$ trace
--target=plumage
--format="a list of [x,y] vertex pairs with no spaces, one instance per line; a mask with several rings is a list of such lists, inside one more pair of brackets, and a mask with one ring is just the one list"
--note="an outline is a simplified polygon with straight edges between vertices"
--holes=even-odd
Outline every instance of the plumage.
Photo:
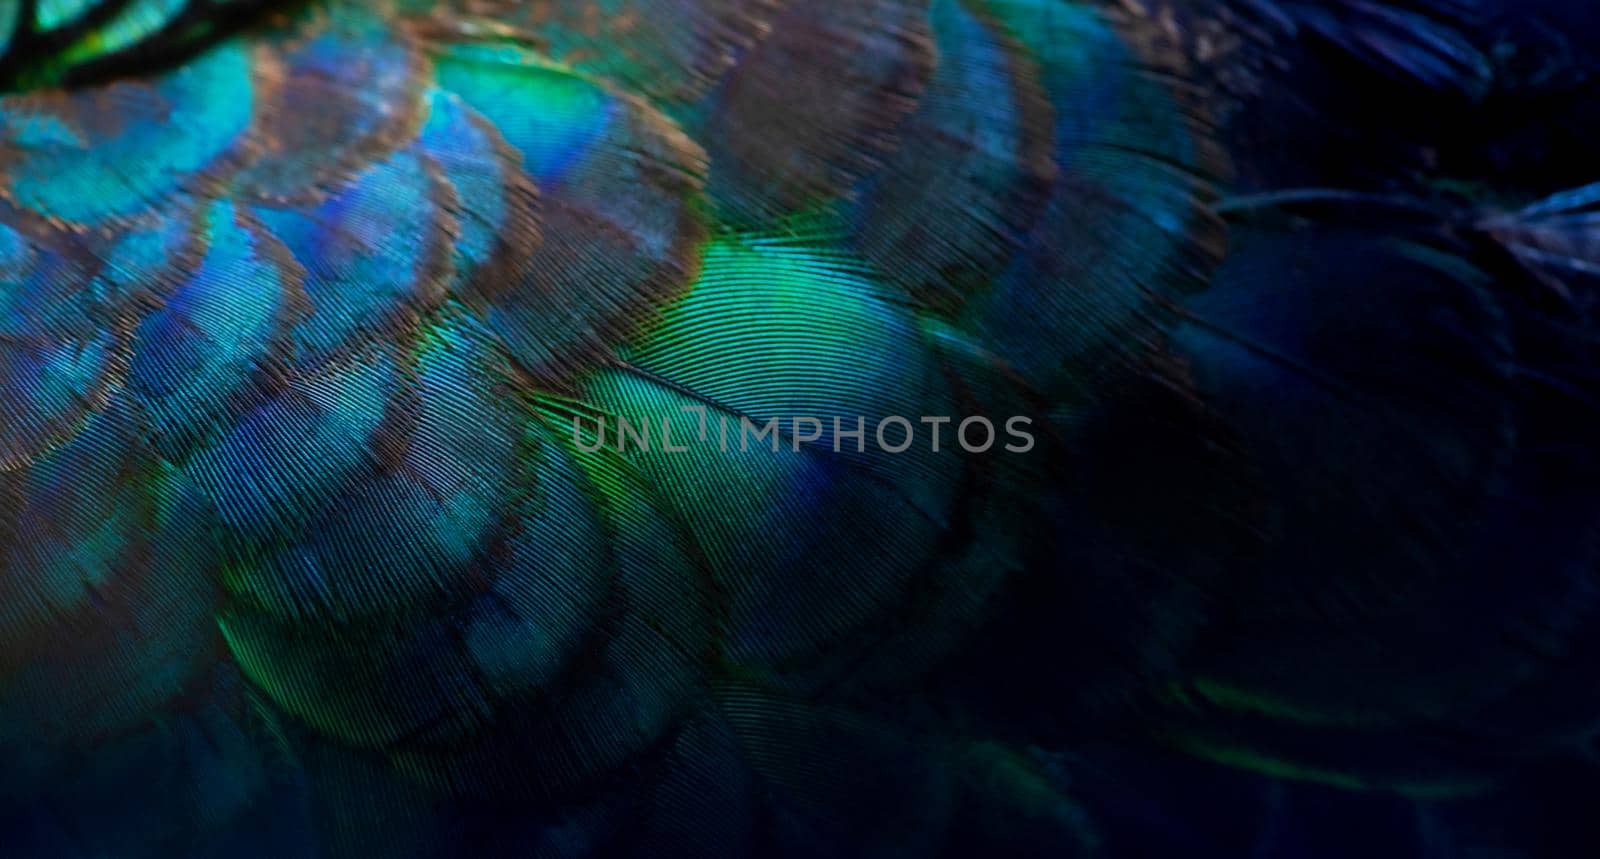
[[0,854],[22,856],[1350,855],[1574,855],[1595,838],[1582,800],[1594,791],[1597,460],[1595,178],[1584,173],[1593,57],[1575,44],[1588,17],[1543,0],[1524,18],[1499,0],[20,0],[0,3],[0,763]]

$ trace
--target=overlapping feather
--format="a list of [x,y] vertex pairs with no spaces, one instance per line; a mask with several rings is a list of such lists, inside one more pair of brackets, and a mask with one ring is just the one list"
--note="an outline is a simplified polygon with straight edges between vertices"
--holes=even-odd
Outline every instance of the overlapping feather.
[[[1360,227],[1247,222],[1227,263],[1210,189],[1254,138],[1215,124],[1190,78],[1227,73],[1137,3],[1114,9],[1066,0],[701,0],[196,3],[0,3],[0,412],[0,750],[18,762],[0,791],[34,851],[65,843],[132,856],[214,852],[528,855],[1087,853],[1123,832],[1128,803],[1065,750],[1075,731],[1120,731],[1197,757],[1302,780],[1439,795],[1495,786],[1515,761],[1568,749],[1594,726],[1591,696],[1552,707],[1590,652],[1592,486],[1553,478],[1583,434],[1558,419],[1592,365],[1582,306],[1500,287],[1488,255],[1511,253],[1526,269],[1581,268],[1589,245],[1582,195],[1379,240]],[[1486,62],[1432,11],[1350,2],[1351,17],[1294,4],[1266,17],[1428,86],[1477,98]],[[1033,418],[1036,451],[882,450],[874,434],[885,417]],[[1478,738],[1520,738],[1516,755],[1415,738],[1447,722]],[[171,790],[121,797],[113,786],[154,771]],[[1504,575],[1533,539],[1538,588]],[[622,423],[648,427],[655,447],[627,442]],[[751,447],[744,424],[780,428]],[[1070,790],[1079,763],[1094,797]]]

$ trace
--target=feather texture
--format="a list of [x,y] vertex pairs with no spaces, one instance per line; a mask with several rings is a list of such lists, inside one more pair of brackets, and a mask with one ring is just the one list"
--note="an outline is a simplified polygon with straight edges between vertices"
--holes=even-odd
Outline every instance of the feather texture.
[[[1439,856],[1592,835],[1566,792],[1593,790],[1596,516],[1593,177],[1496,169],[1546,137],[1464,127],[1531,92],[1563,109],[1588,60],[1536,77],[1494,34],[1495,10],[1440,0],[818,0],[305,0],[32,0],[0,4],[0,755],[0,841],[20,856],[1143,855],[1337,854],[1363,839],[1326,818],[1355,821],[1396,850]],[[1366,96],[1374,79],[1410,119],[1377,129]]]

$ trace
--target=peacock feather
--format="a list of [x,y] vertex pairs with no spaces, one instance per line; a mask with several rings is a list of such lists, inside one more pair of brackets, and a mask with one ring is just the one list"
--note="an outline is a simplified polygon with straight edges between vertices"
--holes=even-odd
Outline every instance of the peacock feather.
[[1595,187],[1576,153],[1597,140],[1582,13],[1542,0],[1523,16],[1502,0],[12,0],[0,3],[0,856],[421,856],[1581,855],[1592,844],[1600,568]]

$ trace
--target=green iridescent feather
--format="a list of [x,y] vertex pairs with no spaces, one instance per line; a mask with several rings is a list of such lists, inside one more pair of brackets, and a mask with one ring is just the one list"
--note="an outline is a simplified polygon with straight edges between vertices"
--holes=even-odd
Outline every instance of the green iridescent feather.
[[[1583,231],[1540,208],[1392,242],[1249,224],[1227,262],[1212,190],[1226,158],[1195,56],[1136,8],[1057,0],[682,0],[3,3],[0,7],[0,680],[0,813],[15,799],[42,844],[75,829],[130,856],[176,855],[199,843],[278,854],[845,854],[1094,851],[1100,825],[1070,772],[1107,736],[1290,779],[1434,795],[1499,783],[1495,763],[1408,742],[1463,708],[1478,735],[1565,748],[1594,724],[1587,698],[1541,721],[1516,696],[1554,696],[1572,677],[1518,651],[1581,639],[1591,586],[1583,528],[1556,503],[1517,507],[1546,477],[1517,444],[1580,445],[1518,375],[1580,376],[1586,340],[1521,327],[1524,309],[1469,260],[1485,234],[1540,266],[1584,252]],[[1498,529],[1549,536],[1540,588],[1445,573],[1514,554]],[[966,449],[957,427],[968,416],[1032,426],[1028,451]],[[1320,258],[1365,261],[1373,282],[1314,271]],[[1419,601],[1440,605],[1427,646],[1406,611]],[[159,769],[158,798],[114,789]],[[1499,621],[1510,646],[1454,634]],[[1373,343],[1407,372],[1384,375]]]

